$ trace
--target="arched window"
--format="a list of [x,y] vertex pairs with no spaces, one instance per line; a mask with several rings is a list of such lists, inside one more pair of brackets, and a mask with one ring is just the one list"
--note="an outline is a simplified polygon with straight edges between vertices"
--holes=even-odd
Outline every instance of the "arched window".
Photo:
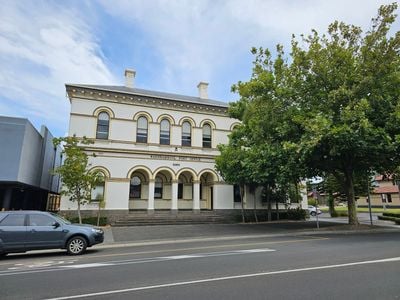
[[189,122],[185,121],[182,125],[182,146],[191,146],[191,125]]
[[91,194],[91,200],[98,201],[103,201],[104,199],[105,181],[105,174],[104,176],[103,172],[98,172],[98,179],[99,179],[97,183],[93,188]]
[[101,112],[98,116],[97,120],[96,137],[98,139],[108,139],[109,133],[109,119],[110,121],[109,114],[106,112]]
[[205,124],[203,127],[203,147],[206,148],[211,148],[211,126],[209,124]]
[[162,198],[163,190],[163,183],[161,178],[160,177],[156,177],[155,180],[155,185],[154,198],[160,199]]
[[141,197],[141,179],[137,176],[133,176],[130,181],[130,188],[129,197],[131,198],[140,199]]
[[136,142],[143,143],[147,143],[148,129],[148,122],[146,117],[141,116],[141,117],[138,118],[137,123],[137,131]]
[[170,143],[170,123],[167,119],[163,119],[160,124],[160,144],[165,145],[169,145]]

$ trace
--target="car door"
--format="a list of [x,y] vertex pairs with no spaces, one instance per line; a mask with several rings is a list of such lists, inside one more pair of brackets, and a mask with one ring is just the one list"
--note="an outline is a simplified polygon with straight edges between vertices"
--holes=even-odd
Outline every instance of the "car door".
[[[45,214],[29,214],[27,230],[27,240],[26,247],[28,250],[39,249],[61,248],[63,244],[63,236],[64,234],[62,226],[57,220],[50,216]],[[53,224],[59,224],[56,226]]]
[[25,251],[26,235],[26,214],[17,214],[11,213],[1,220],[0,225],[0,239],[3,245],[3,252]]

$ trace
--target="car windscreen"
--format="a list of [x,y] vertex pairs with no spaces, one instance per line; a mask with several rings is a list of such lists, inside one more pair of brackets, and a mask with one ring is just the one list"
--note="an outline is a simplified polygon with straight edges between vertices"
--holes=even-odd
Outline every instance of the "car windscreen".
[[66,224],[70,224],[72,223],[61,216],[54,213],[51,213],[52,216],[56,218],[56,219],[62,223]]

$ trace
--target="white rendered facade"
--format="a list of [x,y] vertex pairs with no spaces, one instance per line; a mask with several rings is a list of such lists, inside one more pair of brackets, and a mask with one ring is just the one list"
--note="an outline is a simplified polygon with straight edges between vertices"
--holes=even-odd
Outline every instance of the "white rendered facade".
[[[128,72],[126,87],[104,86],[66,85],[71,106],[69,134],[93,139],[94,143],[86,147],[87,152],[96,156],[90,158],[91,168],[100,170],[105,174],[104,198],[106,202],[105,210],[112,211],[147,210],[150,214],[156,210],[192,210],[197,212],[203,209],[212,210],[229,210],[240,208],[240,203],[234,203],[234,187],[225,183],[215,170],[215,158],[219,153],[216,145],[228,142],[228,135],[238,121],[227,116],[227,103],[207,100],[207,83],[199,83],[200,97],[190,97],[135,89],[129,78],[133,74]],[[244,201],[245,208],[251,209],[257,200],[257,208],[263,208],[259,191],[249,194]],[[60,207],[62,211],[75,210],[77,205],[63,198]],[[96,206],[88,204],[82,209],[93,210]],[[211,144],[207,137],[207,128],[211,129]],[[98,121],[108,117],[108,122]],[[143,129],[147,122],[147,132]]]

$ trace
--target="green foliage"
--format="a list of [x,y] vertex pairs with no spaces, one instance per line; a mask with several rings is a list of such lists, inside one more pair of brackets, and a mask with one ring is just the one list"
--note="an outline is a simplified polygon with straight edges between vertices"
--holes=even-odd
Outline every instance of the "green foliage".
[[312,198],[308,198],[307,202],[308,200],[308,205],[316,206],[316,199]]
[[80,206],[90,201],[92,188],[104,179],[99,172],[92,172],[87,168],[89,167],[88,160],[88,156],[82,147],[89,144],[93,143],[93,142],[84,137],[79,140],[75,135],[71,137],[54,138],[53,142],[55,146],[63,144],[64,148],[62,153],[65,154],[65,159],[62,166],[55,169],[54,173],[59,174],[62,181],[62,187],[61,194],[68,196],[71,202],[77,202],[78,206],[78,216],[81,223],[81,219]]
[[287,212],[287,219],[292,220],[305,220],[307,216],[307,211],[298,207],[299,208],[292,209],[288,209]]
[[[86,224],[88,224],[98,226],[104,226],[108,224],[108,222],[107,217],[100,217],[99,222],[97,225],[98,219],[97,217],[83,217],[81,223]],[[67,219],[72,223],[79,223],[79,217],[72,217],[70,218]]]
[[[391,33],[390,29],[396,18],[397,3],[380,6],[377,17],[372,20],[371,29],[364,34],[359,27],[336,21],[329,26],[326,34],[320,34],[314,30],[308,35],[302,35],[300,41],[296,37],[292,38],[290,57],[286,56],[281,45],[277,46],[274,60],[269,49],[253,48],[252,52],[255,56],[252,75],[248,82],[239,82],[231,88],[240,94],[240,100],[230,106],[229,114],[243,122],[239,134],[233,132],[228,146],[222,149],[219,170],[227,180],[234,179],[224,172],[221,160],[238,160],[234,162],[223,162],[229,165],[232,172],[236,167],[237,179],[246,179],[264,185],[271,191],[278,187],[287,191],[290,184],[297,184],[300,178],[319,176],[333,176],[345,195],[348,203],[349,224],[358,224],[355,202],[356,189],[366,192],[366,175],[368,171],[385,172],[400,164],[400,61],[400,32]],[[328,190],[338,189],[329,185]],[[225,150],[234,146],[237,150]]]
[[400,213],[384,212],[381,214],[384,216],[399,218],[400,218]]

